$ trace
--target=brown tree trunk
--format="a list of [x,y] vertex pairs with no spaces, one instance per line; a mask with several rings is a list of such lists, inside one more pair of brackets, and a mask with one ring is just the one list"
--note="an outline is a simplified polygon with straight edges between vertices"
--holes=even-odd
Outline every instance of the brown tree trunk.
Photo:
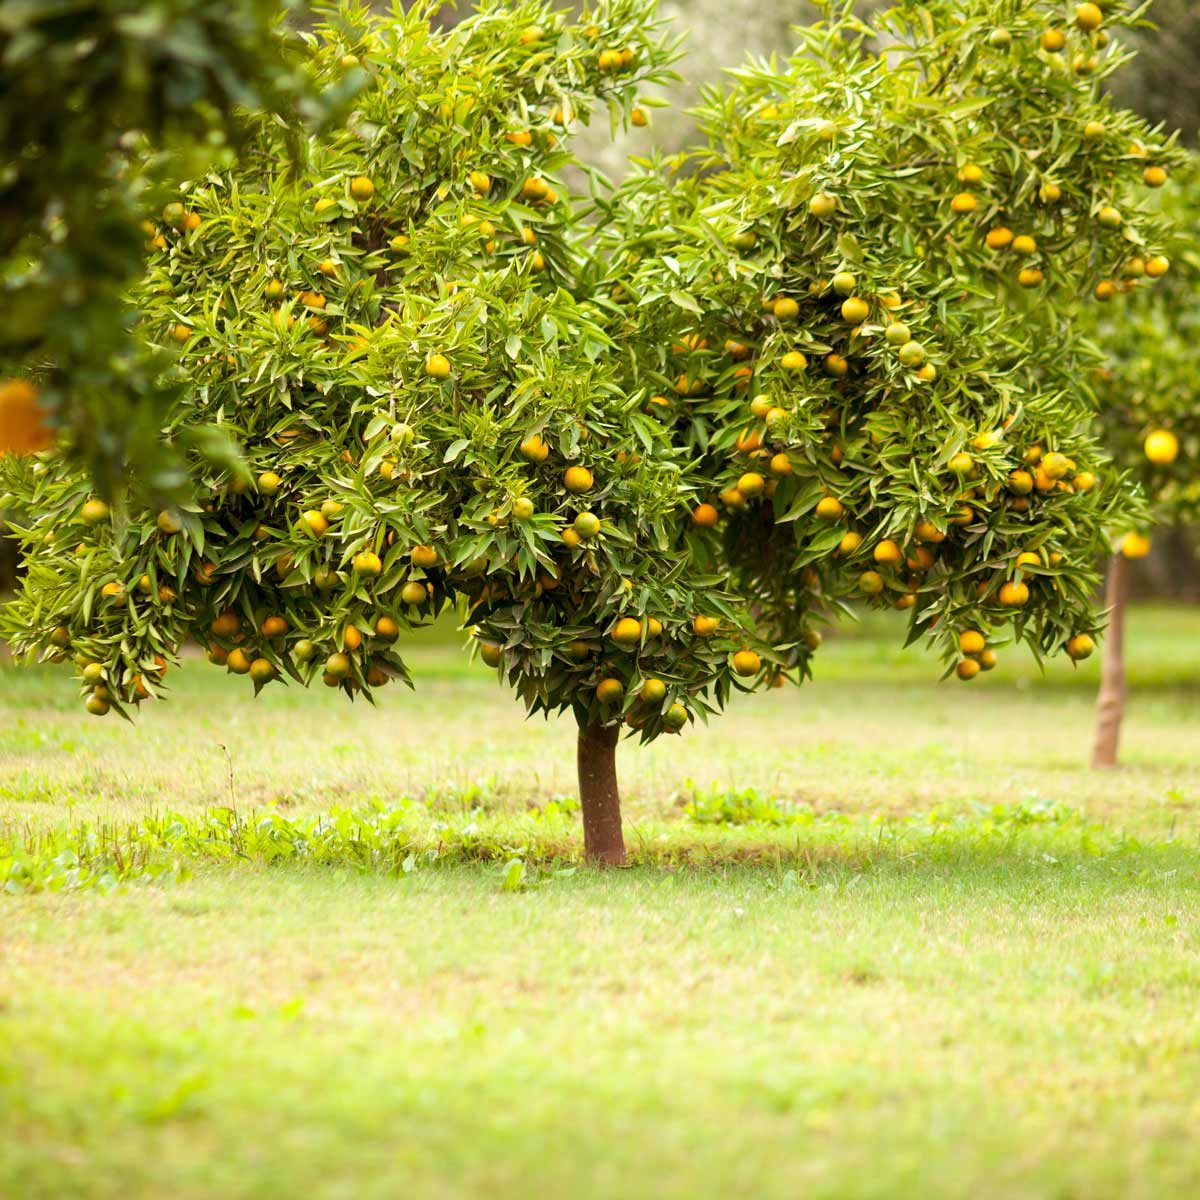
[[626,855],[622,831],[619,794],[616,770],[616,749],[621,727],[594,725],[579,729],[577,748],[578,779],[584,829],[586,858],[591,862],[607,866],[625,865]]
[[1106,589],[1106,603],[1109,609],[1108,628],[1104,644],[1100,685],[1097,701],[1097,716],[1092,758],[1092,767],[1116,767],[1118,759],[1118,746],[1126,696],[1126,685],[1124,655],[1124,629],[1128,584],[1126,559],[1119,552],[1110,559]]

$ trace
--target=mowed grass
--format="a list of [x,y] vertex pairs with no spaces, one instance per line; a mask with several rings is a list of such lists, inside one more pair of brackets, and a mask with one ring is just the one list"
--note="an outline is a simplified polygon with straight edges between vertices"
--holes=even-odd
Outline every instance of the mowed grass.
[[[386,694],[378,709],[281,687],[252,702],[248,686],[198,662],[176,673],[172,703],[146,708],[136,728],[85,717],[62,671],[0,672],[0,844],[46,865],[83,822],[163,868],[118,886],[0,895],[0,1197],[750,1196],[1151,1198],[1200,1194],[1200,992],[1200,613],[1140,609],[1130,630],[1132,696],[1121,772],[1086,770],[1096,665],[1039,672],[1014,652],[985,681],[936,683],[936,665],[883,624],[828,641],[813,685],[741,699],[719,723],[620,754],[635,866],[615,873],[580,869],[573,791],[573,733],[567,722],[528,722],[486,669],[465,662],[443,632],[413,643],[418,690]],[[254,835],[214,838],[213,807],[233,805]],[[768,818],[731,825],[696,820],[724,812]],[[274,863],[273,821],[288,835]]]

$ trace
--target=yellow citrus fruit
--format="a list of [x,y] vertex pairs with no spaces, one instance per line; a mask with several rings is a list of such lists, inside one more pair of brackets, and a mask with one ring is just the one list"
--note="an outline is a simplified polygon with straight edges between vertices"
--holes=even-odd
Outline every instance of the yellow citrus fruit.
[[715,617],[707,615],[696,615],[692,623],[694,632],[699,636],[704,637],[710,636],[718,630],[720,623],[719,619]]
[[1064,48],[1066,40],[1065,36],[1061,30],[1050,28],[1041,33],[1040,42],[1042,49],[1049,53],[1058,53]]
[[758,654],[750,650],[743,649],[734,654],[732,660],[733,669],[738,676],[746,677],[756,675],[761,668],[761,660]]
[[563,478],[563,484],[566,490],[574,494],[581,494],[590,490],[594,485],[594,477],[590,470],[581,466],[572,466],[565,471]]
[[376,191],[374,182],[368,176],[357,176],[351,179],[349,186],[350,195],[357,201],[364,202],[372,198]]
[[718,510],[710,503],[701,503],[692,511],[691,518],[693,525],[704,528],[712,528],[718,523],[719,517]]
[[372,551],[364,551],[355,555],[352,561],[352,567],[355,573],[366,576],[379,576],[382,571],[382,563],[380,557]]
[[1088,634],[1077,634],[1066,642],[1066,651],[1069,657],[1076,661],[1081,661],[1087,658],[1094,652],[1095,646],[1094,640]]
[[1086,32],[1092,32],[1099,28],[1103,21],[1103,12],[1097,4],[1090,2],[1078,4],[1075,11],[1075,21],[1079,28]]
[[891,566],[899,564],[903,557],[900,547],[894,540],[886,539],[878,543],[873,549],[873,558],[878,564]]
[[1011,581],[1003,584],[999,590],[998,597],[1000,604],[1006,607],[1022,607],[1028,602],[1030,594],[1028,585],[1023,582],[1015,582]]
[[953,213],[963,215],[974,212],[978,206],[978,198],[971,192],[962,192],[954,195],[950,206]]
[[818,518],[830,521],[835,521],[840,519],[844,513],[844,506],[836,497],[825,496],[817,503],[815,511]]
[[1148,460],[1155,465],[1164,466],[1174,463],[1178,457],[1179,445],[1176,435],[1166,430],[1155,430],[1147,435],[1143,444],[1143,450]]
[[449,359],[441,353],[432,353],[427,358],[425,364],[425,373],[431,377],[438,379],[447,379],[451,372],[451,365]]
[[1168,174],[1164,168],[1152,165],[1145,168],[1143,175],[1144,182],[1149,186],[1156,188],[1161,187],[1167,182]]
[[959,647],[963,654],[972,656],[980,654],[986,648],[986,639],[980,630],[964,630],[959,636]]
[[439,558],[437,550],[429,545],[419,544],[412,547],[409,557],[413,565],[423,569],[431,568],[437,565]]
[[981,664],[973,658],[966,658],[959,661],[956,667],[956,674],[959,679],[964,681],[968,681],[975,678],[981,672]]

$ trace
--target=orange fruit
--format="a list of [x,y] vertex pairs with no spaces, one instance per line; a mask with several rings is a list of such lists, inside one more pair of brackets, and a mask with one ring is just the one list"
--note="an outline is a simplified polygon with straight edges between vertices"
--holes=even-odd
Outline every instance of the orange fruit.
[[592,472],[583,466],[572,466],[565,471],[563,478],[563,484],[567,491],[573,494],[581,494],[590,490],[594,485],[594,478]]
[[967,658],[959,661],[956,667],[956,674],[959,679],[964,681],[968,681],[976,677],[981,672],[981,664],[973,658]]
[[719,519],[718,510],[710,503],[700,503],[693,511],[691,517],[692,523],[698,527],[707,528],[715,527]]
[[893,540],[887,539],[878,543],[873,549],[873,558],[878,564],[893,566],[899,564],[903,558],[900,546]]
[[350,194],[356,201],[363,202],[371,199],[375,193],[375,185],[369,177],[361,175],[351,179],[349,185]]
[[230,672],[241,675],[250,672],[251,660],[243,649],[237,648],[228,654],[226,664]]
[[625,649],[633,648],[640,642],[642,634],[642,625],[640,621],[634,618],[625,617],[618,620],[611,634],[612,640]]
[[1030,595],[1029,586],[1023,582],[1008,581],[1002,585],[998,594],[999,603],[1006,607],[1022,607],[1028,602]]
[[378,577],[382,571],[382,563],[380,557],[372,551],[364,551],[355,555],[352,561],[352,569],[358,574],[366,576]]
[[437,565],[439,560],[439,553],[433,546],[418,544],[411,549],[409,556],[413,565],[423,569],[431,568]]
[[758,654],[748,649],[736,651],[732,658],[733,669],[738,676],[746,677],[758,674],[761,668],[761,660]]
[[1095,648],[1094,640],[1087,634],[1077,634],[1066,642],[1066,652],[1073,661],[1081,661],[1089,657],[1093,652]]
[[39,393],[33,385],[22,379],[10,379],[0,385],[0,455],[11,453],[18,455],[34,454],[49,448],[54,443],[54,432],[48,422],[48,415],[39,402]]
[[698,636],[707,637],[715,633],[720,625],[720,620],[715,617],[701,614],[694,617],[692,624],[694,633]]
[[597,700],[602,704],[609,705],[618,703],[624,695],[624,686],[620,680],[612,677],[606,677],[597,684],[595,691]]
[[838,520],[844,515],[844,505],[835,497],[825,495],[817,504],[815,510],[817,517],[823,520],[834,521]]
[[963,631],[959,638],[959,646],[962,654],[974,656],[982,653],[986,646],[986,639],[980,631],[972,629]]

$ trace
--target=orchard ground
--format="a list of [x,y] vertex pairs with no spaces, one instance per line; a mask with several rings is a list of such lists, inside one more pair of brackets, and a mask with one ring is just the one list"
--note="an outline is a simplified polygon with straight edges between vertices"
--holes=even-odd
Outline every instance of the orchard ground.
[[325,692],[271,687],[256,704],[247,685],[197,661],[172,674],[173,701],[146,707],[137,727],[83,717],[66,671],[0,672],[0,869],[14,894],[0,897],[0,1196],[43,1197],[509,1196],[1152,1197],[1200,1192],[1200,1034],[1195,1017],[1200,968],[1200,617],[1195,610],[1136,609],[1130,623],[1131,700],[1120,772],[1086,770],[1097,667],[1053,663],[1044,679],[1024,652],[1010,652],[990,678],[935,683],[935,664],[882,623],[828,640],[813,684],[745,698],[709,728],[619,751],[632,868],[605,872],[578,868],[579,815],[572,807],[574,728],[531,721],[448,631],[411,639],[417,693],[391,688],[376,711]]

